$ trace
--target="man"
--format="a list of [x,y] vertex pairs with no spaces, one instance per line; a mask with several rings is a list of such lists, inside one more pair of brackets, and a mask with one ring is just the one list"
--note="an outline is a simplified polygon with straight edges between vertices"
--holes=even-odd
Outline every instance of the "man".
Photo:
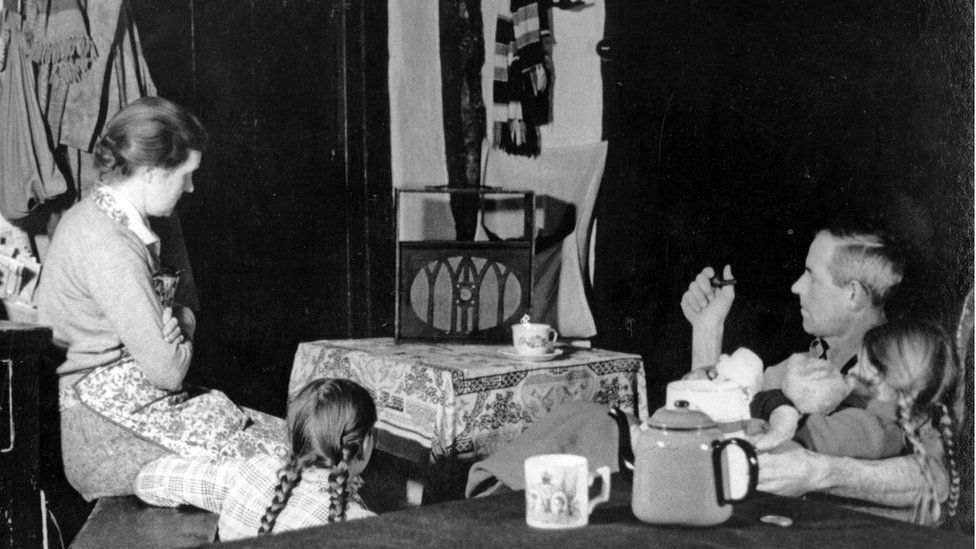
[[[778,389],[788,364],[800,364],[813,360],[824,360],[844,374],[862,375],[856,364],[862,338],[869,329],[885,321],[884,303],[902,279],[903,259],[883,232],[867,226],[832,226],[817,233],[809,249],[803,273],[790,290],[799,296],[804,330],[815,338],[808,353],[795,354],[764,372],[763,389]],[[760,490],[785,495],[799,495],[811,492],[822,492],[841,497],[862,500],[881,506],[863,510],[903,518],[925,486],[923,475],[911,455],[879,460],[868,460],[834,456],[825,451],[814,452],[791,442],[776,451],[760,454]],[[698,275],[682,298],[682,310],[692,326],[692,372],[687,378],[710,377],[721,350],[724,322],[735,296],[734,286],[713,280],[714,271],[707,267]],[[859,440],[863,410],[847,410],[834,414],[807,419],[807,438],[815,438],[827,444],[841,440]],[[937,490],[941,500],[948,495],[948,483],[944,468],[938,467],[936,477]],[[723,273],[725,281],[732,278],[731,267],[726,266]],[[941,447],[934,454],[941,456]]]

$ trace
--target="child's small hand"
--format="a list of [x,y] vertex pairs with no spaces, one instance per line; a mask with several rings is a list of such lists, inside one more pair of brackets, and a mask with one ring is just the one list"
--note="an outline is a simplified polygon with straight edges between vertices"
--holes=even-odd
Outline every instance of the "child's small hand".
[[718,377],[718,373],[715,366],[704,366],[692,370],[692,371],[682,377],[683,380],[712,380]]
[[767,452],[772,450],[789,441],[792,437],[776,432],[770,432],[765,434],[751,437],[746,436],[746,440],[751,443],[757,452]]
[[163,324],[162,331],[164,340],[168,343],[174,343],[179,344],[183,342],[184,338],[178,321],[174,316],[172,307],[164,307],[162,315],[162,320]]
[[[779,406],[770,415],[768,431],[753,434],[747,429],[745,438],[760,452],[769,451],[791,440],[796,432],[800,415],[796,409],[790,406]],[[754,427],[751,431],[755,433]]]

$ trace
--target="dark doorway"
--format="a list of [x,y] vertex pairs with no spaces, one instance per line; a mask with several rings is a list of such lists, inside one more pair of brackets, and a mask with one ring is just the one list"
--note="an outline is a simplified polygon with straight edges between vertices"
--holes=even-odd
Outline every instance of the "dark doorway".
[[164,2],[133,1],[148,63],[160,94],[186,105],[201,117],[211,134],[211,143],[195,180],[196,191],[182,200],[179,209],[201,304],[192,380],[226,391],[236,402],[280,415],[284,412],[288,376],[298,341],[392,334],[393,258],[387,85],[386,4],[381,2],[263,1],[259,2],[171,0]]

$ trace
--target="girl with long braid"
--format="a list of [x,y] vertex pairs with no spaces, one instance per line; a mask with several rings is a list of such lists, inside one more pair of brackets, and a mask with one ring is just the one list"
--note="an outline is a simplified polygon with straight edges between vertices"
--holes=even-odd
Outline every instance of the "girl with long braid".
[[173,507],[188,504],[220,514],[217,530],[222,541],[309,527],[339,521],[373,516],[359,497],[360,475],[368,463],[373,447],[373,430],[377,417],[374,401],[367,391],[355,382],[344,379],[323,378],[311,382],[300,391],[289,406],[287,422],[292,444],[291,453],[286,461],[263,455],[245,460],[228,460],[221,463],[170,455],[151,462],[142,469],[135,481],[135,492],[144,501],[152,505]]
[[[948,522],[955,515],[959,499],[960,485],[955,445],[955,421],[952,401],[958,379],[958,370],[953,349],[943,330],[936,325],[925,321],[904,319],[890,321],[869,330],[864,337],[861,351],[854,374],[861,381],[861,385],[879,401],[895,404],[898,410],[898,421],[904,433],[906,444],[919,466],[926,488],[918,496],[912,519],[915,523],[932,525]],[[944,503],[939,499],[935,477],[939,473],[942,464],[949,475],[949,494]]]

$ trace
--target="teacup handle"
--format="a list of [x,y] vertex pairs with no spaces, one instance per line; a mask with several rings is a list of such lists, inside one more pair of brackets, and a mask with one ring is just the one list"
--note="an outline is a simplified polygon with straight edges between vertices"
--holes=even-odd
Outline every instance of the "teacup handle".
[[555,329],[551,328],[549,328],[547,336],[550,342],[554,343],[557,341],[558,337],[558,333]]
[[602,480],[602,483],[600,495],[595,498],[591,499],[589,503],[588,514],[591,514],[596,505],[607,502],[609,501],[610,493],[610,468],[607,466],[602,466],[597,469],[595,473],[589,473],[589,479],[588,486],[592,487],[592,484],[598,475]]

